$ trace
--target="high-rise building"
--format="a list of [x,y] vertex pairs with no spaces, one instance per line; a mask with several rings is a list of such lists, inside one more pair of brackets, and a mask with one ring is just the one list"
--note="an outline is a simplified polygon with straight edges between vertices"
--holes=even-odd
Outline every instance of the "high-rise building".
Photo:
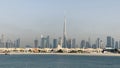
[[97,48],[100,48],[100,38],[97,38]]
[[88,38],[89,46],[91,49],[92,47],[91,42],[91,38],[90,37]]
[[63,30],[63,45],[62,46],[63,48],[67,48],[67,44],[66,33],[66,17],[65,17]]
[[45,48],[45,42],[46,42],[44,37],[42,37],[41,40],[41,48]]
[[112,40],[111,36],[107,36],[107,43],[106,47],[108,47],[112,48]]
[[120,46],[120,39],[118,45],[119,43],[118,48],[119,50]]
[[36,40],[38,39],[34,40],[34,47],[37,48],[38,48],[38,40]]
[[13,42],[10,40],[10,48],[13,48],[14,46]]
[[119,45],[117,40],[115,43],[115,49],[119,49]]
[[80,44],[80,48],[85,48],[86,43],[85,40],[82,40]]
[[56,48],[57,46],[57,39],[53,39],[53,48]]
[[72,39],[72,48],[77,48],[76,43],[76,39],[74,39],[76,38]]
[[20,38],[16,40],[16,48],[19,48],[20,46]]
[[72,41],[73,40],[69,39],[68,39],[67,43],[68,41],[67,48],[71,48],[72,46]]
[[115,47],[114,41],[115,42],[113,37],[112,39],[112,48],[116,48]]
[[50,48],[50,43],[49,36],[47,36],[46,39],[46,48]]
[[49,36],[45,37],[42,37],[41,40],[41,48],[50,48],[50,42],[49,44],[50,40],[49,42]]
[[49,47],[49,48],[53,48],[53,46],[50,42]]
[[5,45],[6,48],[9,48],[9,42],[7,41]]
[[104,43],[101,39],[100,41],[100,48],[103,49],[105,48]]
[[91,48],[91,47],[88,41],[86,41],[85,49],[86,48]]

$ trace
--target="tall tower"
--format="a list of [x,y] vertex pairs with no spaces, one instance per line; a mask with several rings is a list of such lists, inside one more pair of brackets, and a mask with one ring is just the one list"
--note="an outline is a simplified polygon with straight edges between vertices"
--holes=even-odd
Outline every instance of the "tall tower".
[[112,48],[112,37],[111,36],[107,36],[107,43],[106,47],[111,48]]
[[66,33],[66,17],[64,17],[64,21],[63,34],[63,48],[67,48],[67,44],[66,35],[67,31]]
[[20,39],[19,37],[16,41],[16,48],[20,48]]

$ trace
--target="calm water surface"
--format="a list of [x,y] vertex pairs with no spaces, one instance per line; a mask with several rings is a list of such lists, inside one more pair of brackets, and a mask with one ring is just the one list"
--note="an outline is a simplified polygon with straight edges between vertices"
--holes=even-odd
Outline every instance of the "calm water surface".
[[104,56],[76,56],[70,55],[72,56],[62,55],[0,55],[0,68],[120,68],[120,57]]

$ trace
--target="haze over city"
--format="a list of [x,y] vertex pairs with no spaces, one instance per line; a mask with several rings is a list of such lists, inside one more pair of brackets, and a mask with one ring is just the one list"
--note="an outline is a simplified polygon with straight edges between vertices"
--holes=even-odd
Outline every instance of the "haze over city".
[[87,37],[91,37],[92,41],[93,40],[98,37],[103,38],[101,39],[106,39],[106,36],[110,35],[118,39],[120,39],[120,30],[119,32],[120,26],[120,8],[119,10],[120,5],[120,1],[118,0],[115,1],[111,0],[102,0],[98,1],[94,0],[53,0],[3,0],[1,1],[0,2],[0,32],[1,36],[3,33],[5,37],[5,39],[10,39],[15,40],[13,39],[20,38],[21,40],[21,44],[22,46],[29,45],[33,45],[34,41],[35,38],[40,39],[41,34],[47,36],[45,35],[49,35],[51,39],[52,38],[56,38],[61,37],[63,36],[63,32],[64,16],[66,16],[67,24],[67,38],[76,38],[80,44],[80,40],[89,38]]

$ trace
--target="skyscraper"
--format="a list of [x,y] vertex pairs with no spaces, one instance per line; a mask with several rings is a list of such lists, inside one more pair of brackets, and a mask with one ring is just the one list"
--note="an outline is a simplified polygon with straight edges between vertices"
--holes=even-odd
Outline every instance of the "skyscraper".
[[92,46],[90,46],[88,41],[86,41],[85,49],[86,48],[90,48]]
[[116,48],[115,47],[114,41],[115,42],[113,37],[112,39],[112,48]]
[[77,48],[76,43],[76,39],[74,39],[76,38],[72,39],[72,48]]
[[56,48],[57,46],[57,39],[53,39],[53,48]]
[[67,44],[66,33],[66,17],[63,18],[65,18],[64,21],[63,34],[63,43],[62,47],[65,48],[67,48]]
[[115,49],[119,49],[119,45],[117,40],[115,43]]
[[20,46],[20,38],[16,40],[16,47],[19,48]]
[[41,48],[50,48],[50,44],[49,41],[50,43],[49,36],[45,37],[42,37],[41,40]]
[[119,43],[118,48],[119,50],[120,46],[120,39],[118,45]]
[[50,48],[50,39],[49,38],[51,37],[47,36],[46,39],[46,48]]
[[68,41],[67,48],[71,48],[72,46],[72,41],[73,40],[69,39],[68,39],[67,43]]
[[97,48],[100,48],[100,38],[97,38]]
[[112,36],[107,36],[107,43],[106,47],[115,48],[115,43],[114,38],[110,37]]
[[91,42],[91,38],[90,37],[88,38],[89,46],[91,49],[92,47]]
[[43,37],[41,37],[41,46],[39,47],[44,48],[45,48],[45,38]]
[[8,39],[5,45],[6,48],[9,48],[9,42]]
[[80,48],[85,48],[86,43],[85,40],[82,40],[80,44]]

